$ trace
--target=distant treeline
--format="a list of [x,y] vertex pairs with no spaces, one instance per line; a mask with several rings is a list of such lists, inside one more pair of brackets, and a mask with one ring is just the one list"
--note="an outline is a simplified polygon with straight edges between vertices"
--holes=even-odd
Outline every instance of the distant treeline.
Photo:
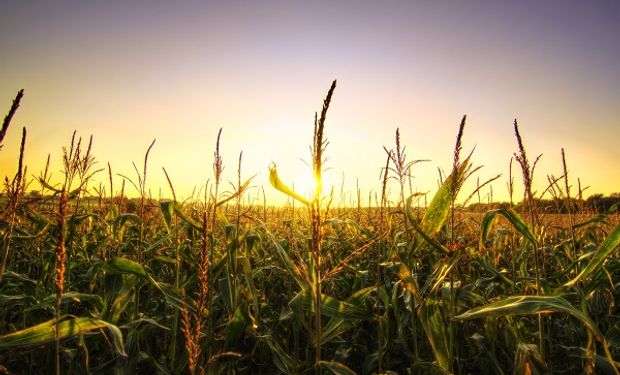
[[[607,196],[600,194],[595,194],[584,200],[571,198],[569,205],[565,198],[543,199],[535,199],[536,210],[540,212],[564,214],[569,212],[574,213],[603,213],[620,214],[620,193],[613,193]],[[469,212],[475,212],[480,213],[499,208],[511,208],[510,202],[493,202],[491,203],[474,203],[468,204],[465,210]],[[123,202],[129,212],[135,212],[139,203],[139,198],[114,197],[116,203]],[[47,201],[52,196],[46,195],[42,197],[38,191],[33,190],[29,193],[24,194],[25,202],[42,201]],[[95,196],[83,197],[83,203],[93,205],[100,205],[109,202],[109,199]],[[513,209],[519,211],[527,210],[527,206],[522,202],[516,202],[511,205]],[[0,204],[4,202],[5,198],[5,193],[0,193]],[[157,202],[157,200],[153,200],[150,202]]]
[[[537,210],[549,213],[556,213],[560,214],[565,213],[620,213],[620,193],[614,193],[608,196],[601,194],[596,194],[591,196],[584,200],[572,198],[569,203],[565,198],[543,199],[536,199],[535,203]],[[494,203],[475,203],[467,205],[466,210],[472,212],[483,212],[497,208],[510,208],[510,203],[506,202]],[[513,203],[513,209],[520,210],[528,208],[523,202]]]

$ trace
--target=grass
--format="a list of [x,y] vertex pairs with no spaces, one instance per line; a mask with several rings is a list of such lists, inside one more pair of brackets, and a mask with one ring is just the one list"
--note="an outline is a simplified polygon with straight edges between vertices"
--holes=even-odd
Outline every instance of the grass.
[[[222,129],[216,139],[212,179],[201,189],[201,201],[177,201],[171,174],[164,170],[174,200],[155,201],[146,193],[147,162],[154,143],[148,147],[141,170],[136,168],[136,181],[122,175],[121,191],[115,195],[113,170],[108,164],[109,189],[89,186],[97,166],[91,152],[93,137],[85,148],[76,133],[63,151],[64,181],[59,187],[49,184],[47,168],[36,181],[27,181],[24,163],[25,128],[16,177],[6,180],[0,218],[0,238],[3,258],[0,289],[0,371],[8,373],[107,373],[273,374],[277,373],[396,374],[619,373],[620,319],[617,306],[620,299],[620,219],[616,205],[599,212],[592,211],[583,199],[580,180],[578,192],[572,194],[565,151],[561,149],[563,168],[560,178],[549,176],[550,202],[532,190],[536,161],[530,164],[516,120],[514,126],[517,143],[515,158],[523,174],[524,198],[518,203],[481,205],[480,190],[498,177],[477,184],[476,190],[462,192],[464,181],[478,176],[473,153],[462,154],[465,116],[458,127],[451,173],[441,177],[441,186],[428,203],[420,204],[424,196],[413,194],[414,165],[425,160],[408,160],[398,129],[394,149],[385,148],[387,161],[381,171],[383,187],[374,207],[363,207],[359,189],[354,207],[334,203],[334,193],[323,190],[322,177],[327,150],[327,114],[336,86],[335,80],[315,117],[310,158],[316,188],[309,200],[281,181],[274,164],[270,169],[271,188],[263,188],[263,204],[256,207],[242,203],[253,178],[243,180],[241,152],[239,156],[236,182],[228,193],[220,182],[224,162],[220,155]],[[280,208],[267,206],[264,196],[272,189],[290,197],[291,205]],[[472,213],[457,201],[477,196],[484,213]],[[24,93],[20,91],[2,126],[2,141]],[[130,201],[123,192],[127,180],[141,198]],[[399,197],[393,204],[385,194],[390,184],[395,184]],[[41,194],[26,197],[24,188],[39,184]],[[511,160],[508,181],[509,191],[514,191]]]

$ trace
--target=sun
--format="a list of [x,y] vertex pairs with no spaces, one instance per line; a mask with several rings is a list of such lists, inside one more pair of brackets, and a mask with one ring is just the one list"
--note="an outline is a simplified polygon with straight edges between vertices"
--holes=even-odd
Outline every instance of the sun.
[[[292,187],[294,191],[308,200],[313,200],[315,192],[317,188],[317,181],[314,176],[310,170],[302,170],[296,177],[293,182],[294,185]],[[329,195],[333,185],[332,176],[328,173],[323,173],[322,178],[322,197],[325,197]]]
[[313,198],[315,191],[317,187],[317,182],[310,170],[305,170],[298,174],[294,181],[293,190],[302,196],[310,200]]

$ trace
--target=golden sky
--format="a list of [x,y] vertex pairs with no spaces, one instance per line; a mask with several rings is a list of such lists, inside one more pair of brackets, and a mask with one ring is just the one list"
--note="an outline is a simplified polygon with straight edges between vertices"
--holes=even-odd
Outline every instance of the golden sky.
[[[193,188],[211,178],[214,147],[218,128],[223,128],[221,147],[225,167],[224,180],[236,181],[238,153],[243,150],[242,176],[246,178],[256,174],[255,185],[264,185],[269,203],[281,203],[285,198],[268,185],[268,165],[274,161],[283,180],[301,185],[307,173],[313,120],[333,79],[339,80],[326,121],[328,178],[339,192],[343,174],[347,200],[351,200],[358,180],[365,201],[370,191],[380,191],[380,171],[385,162],[383,147],[394,148],[394,130],[399,127],[409,159],[431,159],[414,167],[414,190],[432,193],[437,188],[438,168],[450,172],[455,136],[463,113],[468,115],[464,138],[464,153],[475,147],[473,161],[485,167],[477,174],[481,180],[503,174],[493,185],[494,200],[507,200],[506,184],[510,159],[516,147],[511,123],[517,118],[531,160],[543,153],[535,178],[539,191],[547,186],[547,175],[562,175],[561,148],[566,148],[570,182],[575,192],[578,176],[590,194],[620,192],[620,42],[620,2],[553,1],[540,2],[448,1],[336,1],[236,1],[182,2],[146,1],[126,2],[34,1],[5,3],[0,14],[0,107],[3,117],[18,89],[25,88],[25,96],[0,153],[0,176],[15,174],[21,125],[28,128],[26,163],[30,174],[37,175],[51,152],[54,176],[60,177],[61,146],[67,145],[74,130],[84,138],[94,134],[94,154],[101,168],[110,163],[114,172],[134,176],[132,161],[139,165],[151,140],[157,139],[151,154],[147,184],[153,196],[170,196],[161,167],[166,167],[180,196],[189,197]],[[259,197],[258,187],[248,197]]]

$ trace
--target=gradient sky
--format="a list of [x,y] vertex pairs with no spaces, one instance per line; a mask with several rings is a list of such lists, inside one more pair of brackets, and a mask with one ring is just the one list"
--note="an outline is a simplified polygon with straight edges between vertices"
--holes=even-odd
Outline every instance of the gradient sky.
[[59,177],[61,147],[68,143],[74,128],[82,138],[94,134],[94,153],[100,168],[109,162],[115,172],[133,176],[132,160],[139,164],[152,139],[157,139],[150,158],[148,184],[154,197],[169,194],[161,166],[167,169],[179,194],[185,196],[212,175],[213,143],[221,126],[225,180],[236,180],[238,153],[243,150],[243,177],[254,175],[257,186],[264,183],[270,203],[281,202],[281,195],[268,186],[267,166],[274,160],[284,181],[301,181],[308,169],[300,159],[309,160],[313,120],[333,79],[339,79],[326,124],[328,179],[339,185],[344,172],[346,190],[354,191],[357,177],[364,194],[380,187],[379,173],[386,157],[382,145],[392,149],[397,126],[410,159],[431,159],[413,169],[415,190],[432,193],[437,187],[437,167],[450,171],[455,137],[462,114],[469,115],[464,138],[465,152],[475,147],[474,162],[485,166],[478,174],[481,180],[503,173],[493,186],[495,200],[507,199],[506,181],[510,159],[516,148],[511,122],[517,117],[530,158],[543,153],[535,178],[538,189],[545,189],[548,174],[562,175],[560,148],[566,148],[571,184],[576,187],[578,176],[591,193],[620,192],[620,1],[226,1],[59,1],[4,1],[0,7],[0,108],[3,117],[18,89],[25,88],[25,97],[0,154],[0,176],[15,174],[21,125],[29,130],[26,159],[30,174],[39,174],[48,153],[52,155],[54,177]]

